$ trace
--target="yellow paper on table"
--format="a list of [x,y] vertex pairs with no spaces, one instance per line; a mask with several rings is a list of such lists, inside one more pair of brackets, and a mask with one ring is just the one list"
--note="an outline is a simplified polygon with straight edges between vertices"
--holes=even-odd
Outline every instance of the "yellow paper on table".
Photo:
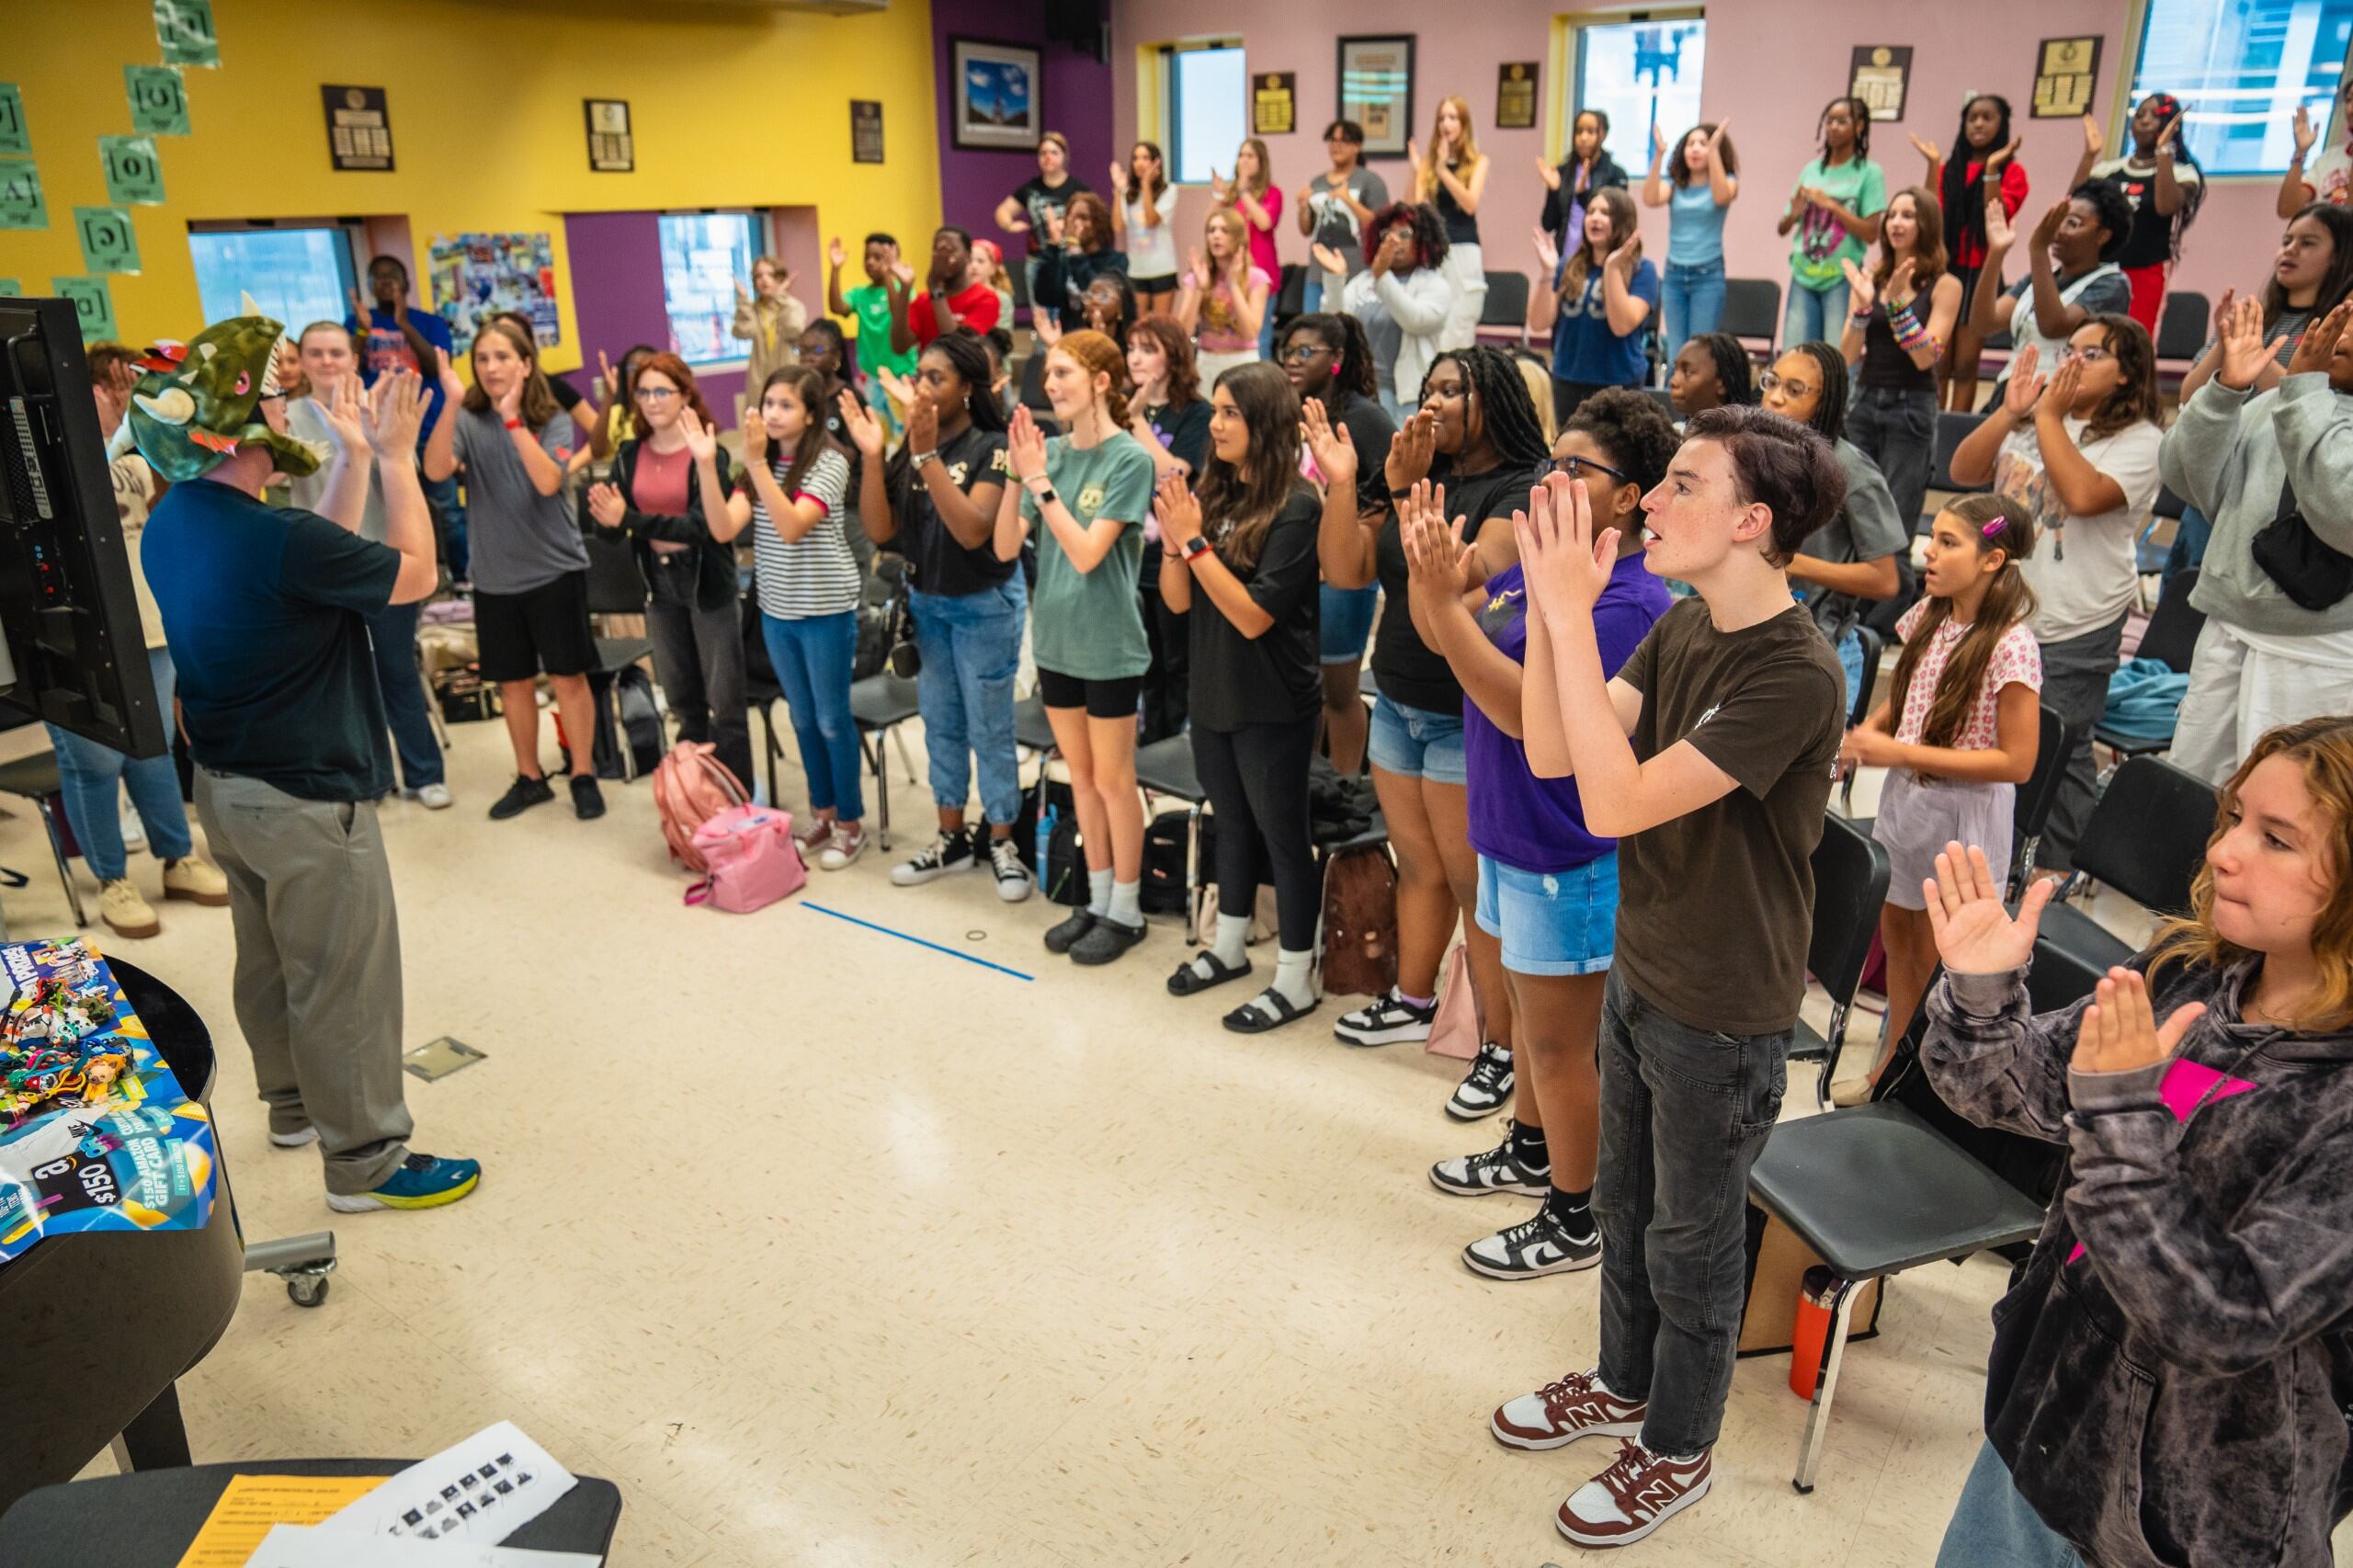
[[284,1476],[243,1474],[233,1477],[176,1568],[243,1568],[274,1524],[316,1525],[382,1483],[383,1476]]

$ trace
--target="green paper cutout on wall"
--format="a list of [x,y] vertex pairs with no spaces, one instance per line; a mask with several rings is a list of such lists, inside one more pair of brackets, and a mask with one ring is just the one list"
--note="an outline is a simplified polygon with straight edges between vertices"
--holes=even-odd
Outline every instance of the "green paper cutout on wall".
[[140,256],[131,214],[124,209],[102,207],[75,207],[74,211],[76,231],[88,271],[93,274],[137,274],[140,270]]
[[187,135],[190,133],[189,114],[181,72],[172,66],[148,66],[132,64],[123,67],[133,131],[151,135]]
[[52,289],[57,295],[74,301],[85,344],[114,339],[118,333],[108,284],[103,278],[57,277],[52,278]]
[[171,64],[216,67],[220,62],[217,36],[210,0],[153,0],[153,13],[164,60]]
[[0,229],[47,229],[49,221],[37,165],[29,162],[0,162]]
[[22,297],[23,291],[20,280],[13,278],[0,278],[0,297]]
[[15,83],[0,83],[0,155],[29,156],[32,152],[28,130],[25,119],[20,90]]
[[107,181],[108,201],[116,206],[162,205],[165,199],[159,159],[152,137],[108,136],[98,139]]

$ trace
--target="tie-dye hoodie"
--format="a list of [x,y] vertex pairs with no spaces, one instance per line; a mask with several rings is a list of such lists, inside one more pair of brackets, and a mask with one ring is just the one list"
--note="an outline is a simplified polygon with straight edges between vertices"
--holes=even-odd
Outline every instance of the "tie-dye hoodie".
[[2353,1031],[2308,1035],[2241,1020],[2241,1002],[2256,971],[2250,961],[2228,969],[2167,964],[2152,994],[2158,1017],[2193,1000],[2208,1004],[2173,1060],[2131,1072],[2086,1075],[2068,1068],[2084,1004],[2030,1017],[2022,973],[1949,976],[1934,992],[1922,1062],[1945,1101],[1973,1121],[2065,1144],[2069,1152],[2059,1194],[2023,1275],[1995,1309],[1984,1427],[2021,1492],[2046,1522],[2102,1568],[2195,1564],[2328,1568],[2331,1527],[2353,1506],[2347,1421],[2353,1421]]

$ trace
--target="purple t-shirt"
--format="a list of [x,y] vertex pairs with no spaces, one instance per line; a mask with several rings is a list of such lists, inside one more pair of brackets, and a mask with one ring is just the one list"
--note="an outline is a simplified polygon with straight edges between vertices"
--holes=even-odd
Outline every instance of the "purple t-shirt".
[[[1570,870],[1614,851],[1617,841],[1586,831],[1574,778],[1540,779],[1530,771],[1523,743],[1504,733],[1470,699],[1462,707],[1468,778],[1468,835],[1472,846],[1483,855],[1520,870],[1542,873]],[[1621,558],[1594,608],[1597,641],[1605,674],[1613,676],[1674,602],[1664,582],[1647,572],[1640,553]],[[1523,570],[1517,562],[1488,582],[1489,598],[1476,619],[1496,648],[1524,665],[1528,641]]]

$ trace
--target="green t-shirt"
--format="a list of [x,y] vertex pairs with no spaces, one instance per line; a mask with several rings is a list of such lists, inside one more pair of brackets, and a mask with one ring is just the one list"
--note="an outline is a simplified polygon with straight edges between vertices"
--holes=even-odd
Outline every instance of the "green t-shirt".
[[1120,431],[1093,448],[1078,449],[1063,435],[1047,442],[1047,472],[1052,487],[1082,528],[1102,517],[1127,523],[1108,554],[1090,573],[1080,573],[1040,516],[1036,498],[1024,489],[1019,505],[1037,541],[1039,571],[1032,600],[1032,647],[1037,666],[1082,680],[1110,680],[1142,676],[1151,664],[1137,588],[1144,550],[1143,527],[1154,488],[1154,465],[1135,437]]
[[879,368],[886,368],[904,377],[914,374],[920,349],[912,347],[903,354],[892,351],[892,312],[887,290],[881,285],[871,283],[849,290],[844,297],[858,322],[857,347],[859,364],[870,374]]
[[[1868,248],[1830,213],[1810,206],[1802,210],[1795,231],[1790,260],[1794,279],[1802,286],[1823,291],[1844,280],[1843,262],[1850,259],[1863,267]],[[1828,167],[1818,157],[1807,164],[1793,189],[1812,185],[1858,216],[1867,218],[1882,210],[1887,203],[1883,172],[1876,163],[1854,159]]]

